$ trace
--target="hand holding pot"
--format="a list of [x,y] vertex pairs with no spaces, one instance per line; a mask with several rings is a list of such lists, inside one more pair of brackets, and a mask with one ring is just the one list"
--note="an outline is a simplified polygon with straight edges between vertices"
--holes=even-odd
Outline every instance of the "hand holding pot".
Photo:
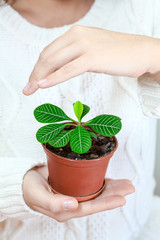
[[29,81],[23,91],[24,95],[29,95],[35,92],[39,88],[47,88],[53,86],[85,72],[94,72],[120,76],[138,77],[144,74],[150,73],[155,79],[160,80],[160,69],[159,65],[160,57],[160,40],[153,38],[139,35],[119,33],[98,28],[81,26],[74,26],[69,30],[50,44],[42,51],[38,60],[30,76]]
[[85,216],[90,215],[95,213],[112,209],[123,206],[126,202],[124,197],[129,194],[134,192],[134,188],[132,184],[129,180],[118,180],[106,179],[106,186],[104,190],[100,196],[93,200],[88,201],[80,203],[73,197],[68,196],[59,194],[53,194],[47,181],[48,171],[47,167],[38,167],[33,169],[32,169],[25,174],[23,185],[23,189],[24,199],[27,205],[34,210],[39,212],[52,218],[60,222],[64,222],[72,218],[76,218]]

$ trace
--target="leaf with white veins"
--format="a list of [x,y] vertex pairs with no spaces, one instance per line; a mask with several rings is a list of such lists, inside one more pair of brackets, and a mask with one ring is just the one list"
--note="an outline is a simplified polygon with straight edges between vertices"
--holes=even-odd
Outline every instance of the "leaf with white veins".
[[114,136],[121,130],[122,126],[121,119],[119,117],[112,115],[100,115],[92,119],[85,123],[86,126],[90,126],[94,131],[104,136],[108,136],[109,137]]
[[36,119],[36,120],[42,123],[51,123],[58,122],[66,120],[71,120],[72,122],[72,119],[67,116],[62,109],[56,106],[57,105],[51,105],[53,104],[45,103],[47,104],[43,104],[37,107],[34,111],[34,115]]
[[82,154],[86,152],[90,149],[91,145],[91,139],[90,135],[87,130],[80,126],[77,126],[73,133],[72,134],[70,140],[70,144],[71,150],[77,153]]
[[36,137],[38,141],[42,143],[46,143],[53,139],[55,136],[59,134],[59,133],[64,127],[68,125],[69,124],[50,124],[45,126],[44,126],[39,129],[36,134]]
[[50,141],[49,142],[50,145],[56,148],[63,147],[67,145],[70,139],[70,137],[74,130],[69,130],[65,131],[61,131],[55,138]]

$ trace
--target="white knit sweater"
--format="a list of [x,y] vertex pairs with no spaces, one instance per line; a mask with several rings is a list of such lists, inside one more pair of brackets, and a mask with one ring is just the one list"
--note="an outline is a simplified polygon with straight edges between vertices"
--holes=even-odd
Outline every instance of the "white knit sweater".
[[[41,28],[33,25],[28,22],[9,6],[0,7],[0,221],[6,221],[0,224],[0,240],[7,240],[90,240],[133,240],[142,232],[140,239],[156,240],[159,238],[150,238],[143,229],[145,224],[148,220],[153,202],[153,194],[155,183],[153,175],[155,152],[156,117],[160,117],[160,86],[152,79],[136,79],[110,76],[102,74],[87,73],[51,88],[43,90],[39,90],[29,98],[22,94],[22,90],[26,83],[33,67],[42,49],[56,38],[68,30],[72,25],[49,29]],[[123,129],[118,135],[119,147],[110,163],[107,175],[112,178],[127,178],[133,181],[137,192],[127,197],[127,204],[122,208],[104,212],[78,219],[73,219],[65,223],[59,223],[52,219],[33,212],[24,204],[22,186],[23,177],[27,170],[36,165],[44,164],[46,157],[40,145],[36,140],[35,134],[40,125],[33,117],[33,110],[40,104],[48,102],[60,106],[71,116],[72,103],[78,99],[90,106],[91,110],[88,118],[104,113],[117,115],[123,120]],[[89,26],[94,26],[121,32],[141,34],[160,38],[160,0],[96,0],[89,12],[76,23]],[[160,219],[160,209],[158,214],[156,219]]]

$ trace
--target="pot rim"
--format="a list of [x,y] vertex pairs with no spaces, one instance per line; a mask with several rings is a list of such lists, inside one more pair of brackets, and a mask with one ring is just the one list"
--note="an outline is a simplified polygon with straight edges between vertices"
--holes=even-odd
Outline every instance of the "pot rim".
[[116,143],[116,146],[114,150],[108,154],[102,157],[94,159],[85,159],[87,160],[83,159],[85,160],[81,159],[77,160],[64,157],[63,157],[52,152],[45,147],[43,143],[41,143],[42,146],[46,152],[54,157],[62,159],[64,162],[73,162],[80,163],[88,161],[91,162],[97,162],[101,160],[102,160],[107,157],[108,158],[110,158],[114,153],[117,149],[118,147],[118,141],[116,137],[114,135],[113,137]]

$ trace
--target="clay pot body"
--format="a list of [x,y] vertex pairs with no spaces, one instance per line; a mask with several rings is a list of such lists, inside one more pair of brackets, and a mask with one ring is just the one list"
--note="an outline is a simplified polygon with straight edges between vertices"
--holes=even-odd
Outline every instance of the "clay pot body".
[[77,160],[66,158],[60,156],[55,154],[47,149],[42,143],[42,145],[47,156],[49,176],[49,183],[51,186],[54,193],[59,193],[70,196],[76,197],[79,202],[88,200],[93,198],[99,195],[103,191],[104,185],[104,181],[105,175],[110,159],[118,147],[118,143],[116,137],[114,137],[116,144],[115,149],[109,154],[103,157],[97,159],[83,160]]

